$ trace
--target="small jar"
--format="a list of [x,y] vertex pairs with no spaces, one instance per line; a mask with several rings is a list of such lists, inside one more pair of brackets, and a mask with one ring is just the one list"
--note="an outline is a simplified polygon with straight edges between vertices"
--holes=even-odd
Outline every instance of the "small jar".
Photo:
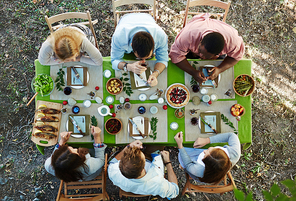
[[210,96],[208,95],[203,95],[202,98],[202,100],[204,103],[208,103],[210,100]]
[[170,128],[173,130],[177,130],[178,128],[178,123],[174,122],[173,121],[170,125]]
[[106,96],[106,101],[108,104],[112,104],[114,102],[114,98],[112,96],[108,96],[107,98]]
[[67,101],[69,106],[73,106],[77,103],[75,99],[73,98],[69,98],[68,101]]
[[138,106],[138,110],[139,114],[144,114],[146,112],[146,108],[144,106],[140,106],[139,108]]
[[83,105],[83,106],[87,108],[91,106],[91,101],[89,100],[84,100]]
[[147,99],[147,95],[143,93],[139,95],[139,100],[141,101],[145,101]]
[[151,106],[150,109],[150,113],[152,114],[156,114],[158,112],[158,108],[155,106]]
[[200,92],[203,96],[204,95],[208,93],[208,89],[204,88],[202,88],[201,90],[200,88]]
[[73,108],[72,106],[72,111],[74,114],[78,114],[80,112],[80,108],[78,106],[74,106]]
[[103,73],[103,74],[105,78],[109,78],[111,75],[111,71],[109,70],[105,70]]
[[214,102],[218,100],[218,98],[217,94],[211,94],[210,98],[212,102]]
[[164,99],[162,98],[158,98],[158,102],[159,104],[163,104],[164,103]]

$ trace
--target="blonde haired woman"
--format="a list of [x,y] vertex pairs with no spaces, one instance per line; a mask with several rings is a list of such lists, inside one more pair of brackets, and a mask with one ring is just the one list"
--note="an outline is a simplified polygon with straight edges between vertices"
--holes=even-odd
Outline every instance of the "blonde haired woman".
[[[75,61],[79,61],[85,63],[93,65],[101,65],[103,60],[100,51],[96,48],[92,42],[93,36],[90,31],[86,26],[82,25],[69,25],[63,27],[52,33],[42,45],[41,49],[40,49],[38,58],[40,63],[43,65],[54,65],[59,63]],[[84,56],[86,52],[88,56]]]

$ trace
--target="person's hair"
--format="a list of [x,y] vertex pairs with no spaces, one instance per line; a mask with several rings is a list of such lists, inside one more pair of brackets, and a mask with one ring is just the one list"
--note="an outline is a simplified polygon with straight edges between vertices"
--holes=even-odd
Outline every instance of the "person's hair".
[[208,52],[215,55],[219,54],[223,49],[224,47],[225,42],[224,38],[220,33],[216,32],[212,32],[204,36],[202,40],[201,41],[201,45],[203,45],[207,51]]
[[71,27],[66,27],[58,30],[54,32],[49,36],[52,41],[53,47],[53,49],[57,57],[62,60],[72,57],[76,54],[79,54],[84,34],[75,29]]
[[137,53],[140,58],[146,57],[149,56],[150,52],[154,50],[154,41],[151,35],[147,32],[141,31],[142,32],[137,32],[134,36],[132,40],[132,46],[134,53]]
[[229,158],[225,152],[221,149],[220,148],[216,148],[211,151],[211,153],[207,157],[202,160],[204,162],[205,166],[204,176],[201,178],[198,179],[202,182],[208,183],[212,183],[216,184],[220,182],[231,168],[231,163]]
[[121,172],[126,178],[133,179],[138,178],[141,174],[141,173],[145,166],[145,160],[146,159],[142,158],[142,151],[139,149],[135,147],[130,147],[125,150],[121,159],[120,158],[119,167]]
[[83,178],[83,173],[78,170],[81,166],[83,167],[85,172],[87,172],[88,168],[86,164],[84,163],[86,159],[84,154],[82,153],[75,154],[70,152],[68,145],[62,145],[53,153],[51,163],[55,172],[55,176],[60,179],[66,182],[76,181],[84,179]]

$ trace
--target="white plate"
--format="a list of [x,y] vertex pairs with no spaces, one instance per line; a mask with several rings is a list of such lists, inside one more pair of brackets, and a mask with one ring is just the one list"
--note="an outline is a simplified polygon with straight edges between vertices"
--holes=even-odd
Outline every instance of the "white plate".
[[[218,83],[217,84],[220,82],[221,78],[221,72],[218,76]],[[204,65],[204,67],[216,67],[213,65]],[[214,88],[212,87],[205,87],[202,85],[199,87],[210,88]]]
[[[70,86],[71,88],[76,89],[80,89],[86,86]],[[87,72],[87,84],[89,81],[90,76],[88,70]],[[83,66],[75,65],[77,66],[73,66],[76,67],[81,67]],[[67,74],[66,72],[66,76],[67,78]]]
[[[139,120],[143,119],[144,122],[144,118],[145,117],[139,116],[132,118],[133,121],[138,120]],[[132,136],[132,138],[140,140],[145,138],[141,137],[143,136]],[[149,125],[148,134],[149,135],[151,131],[151,126],[149,121],[148,127]],[[130,125],[128,122],[127,128],[128,134],[130,130],[128,129],[130,129],[129,126]]]
[[[185,107],[189,102],[190,100],[190,92],[188,88],[189,87],[187,87],[183,84],[179,83],[175,83],[171,85],[166,89],[165,96],[166,103],[171,107],[177,109]],[[176,107],[171,105],[170,104],[167,99],[167,93],[169,88],[173,85],[176,85],[174,84],[178,84],[183,86],[187,89],[189,93],[188,92],[189,99],[188,103],[184,106],[180,107]]]
[[[199,121],[198,125],[201,130],[201,120],[199,115]],[[217,134],[213,132],[214,133],[200,133],[203,134]],[[215,112],[213,111],[207,111],[202,113],[206,113],[209,112],[210,113],[211,112]],[[205,126],[207,126],[206,124]]]

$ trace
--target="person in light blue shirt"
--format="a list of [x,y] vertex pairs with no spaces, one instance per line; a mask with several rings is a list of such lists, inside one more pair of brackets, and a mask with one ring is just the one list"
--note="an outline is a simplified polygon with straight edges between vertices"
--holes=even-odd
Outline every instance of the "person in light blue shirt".
[[[195,148],[184,148],[182,144],[183,140],[183,132],[178,132],[175,137],[174,137],[178,145],[179,150],[179,154],[178,158],[181,165],[190,176],[192,178],[197,181],[216,184],[220,182],[224,177],[229,170],[237,163],[240,157],[241,153],[240,142],[238,136],[233,133],[224,133],[220,134],[207,138],[198,138],[195,142],[193,146]],[[218,146],[205,149],[196,149],[206,145],[210,143],[224,143],[227,142],[229,144],[222,147]]]
[[[124,191],[131,192],[135,194],[159,196],[163,198],[174,198],[178,196],[179,190],[177,178],[173,170],[170,160],[168,151],[162,151],[161,154],[152,154],[153,159],[152,162],[146,159],[144,153],[139,149],[143,148],[142,146],[142,141],[136,140],[126,147],[114,158],[110,162],[108,169],[108,175],[113,184],[119,187]],[[164,164],[167,168],[168,180],[164,178]]]
[[[156,62],[153,72],[148,79],[148,83],[152,86],[154,86],[158,84],[157,78],[162,71],[167,67],[168,61],[168,38],[166,34],[160,26],[158,26],[151,15],[143,13],[131,13],[123,16],[120,20],[112,37],[111,48],[111,56],[112,68],[116,70],[120,70],[131,71],[137,74],[140,74],[146,70],[146,67],[141,65],[146,62],[144,60],[152,58],[155,54]],[[131,53],[132,51],[139,61],[132,63],[126,63],[123,59],[125,53]]]

